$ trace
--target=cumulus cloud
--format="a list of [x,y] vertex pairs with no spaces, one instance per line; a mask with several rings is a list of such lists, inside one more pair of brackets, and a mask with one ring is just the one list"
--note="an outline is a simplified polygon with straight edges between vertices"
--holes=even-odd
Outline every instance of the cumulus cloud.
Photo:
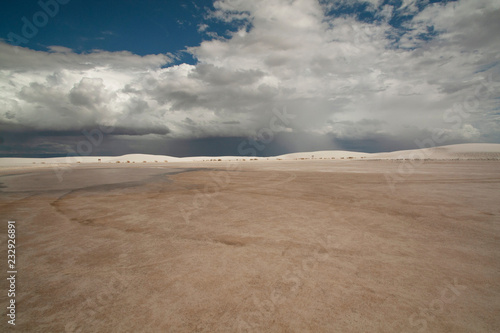
[[[225,38],[215,38],[186,49],[198,60],[197,65],[171,65],[172,57],[166,54],[140,56],[125,52],[94,51],[80,55],[62,46],[51,46],[46,53],[0,43],[0,132],[67,133],[73,131],[77,137],[83,129],[112,126],[118,129],[109,136],[145,137],[162,142],[219,137],[254,137],[258,131],[269,124],[273,108],[286,108],[296,117],[279,131],[291,141],[291,132],[303,143],[286,145],[282,139],[278,145],[292,149],[311,146],[304,141],[331,143],[331,148],[354,147],[361,150],[383,149],[380,142],[392,147],[404,141],[404,148],[414,148],[414,140],[439,129],[448,133],[451,141],[498,140],[499,122],[498,108],[500,56],[500,4],[493,0],[463,1],[430,4],[426,1],[406,0],[398,7],[382,1],[346,0],[342,1],[290,0],[267,1],[217,0],[207,20],[235,22],[241,27]],[[334,8],[353,6],[365,2],[374,17],[373,21],[361,20],[350,13],[335,14]],[[400,27],[389,23],[399,14],[407,18]],[[206,31],[208,24],[200,24],[199,31]],[[61,148],[61,142],[54,139],[53,146]]]

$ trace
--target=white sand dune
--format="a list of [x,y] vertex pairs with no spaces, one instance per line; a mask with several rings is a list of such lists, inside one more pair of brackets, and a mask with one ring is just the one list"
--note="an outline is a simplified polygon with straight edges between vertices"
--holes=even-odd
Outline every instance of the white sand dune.
[[388,160],[405,159],[432,159],[436,160],[469,159],[500,159],[500,144],[476,143],[478,144],[460,144],[437,147],[429,148],[378,153],[365,153],[346,151],[321,151],[297,153],[287,154],[276,157],[284,160],[307,159],[356,159],[360,158],[365,159],[384,159]]
[[348,159],[382,159],[387,160],[410,159],[451,160],[459,159],[468,160],[496,160],[500,159],[500,144],[478,143],[471,144],[460,144],[428,148],[378,153],[368,153],[345,151],[319,151],[294,153],[271,157],[226,156],[207,156],[185,157],[181,158],[163,155],[131,154],[119,156],[80,156],[49,158],[0,158],[0,167],[8,167],[42,165],[55,165],[99,163],[155,163],[190,162],[229,161],[244,161],[257,160],[261,161],[272,160],[300,160],[323,159]]

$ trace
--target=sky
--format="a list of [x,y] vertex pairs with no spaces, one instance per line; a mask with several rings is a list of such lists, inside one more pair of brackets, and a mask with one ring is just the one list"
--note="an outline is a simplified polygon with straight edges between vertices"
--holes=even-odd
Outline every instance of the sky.
[[273,156],[300,151],[341,150],[380,152],[474,142],[500,143],[500,0],[435,1],[431,0],[233,0],[200,1],[8,0],[2,2],[0,14],[0,157],[43,157],[89,155],[113,156],[132,153],[157,154],[176,156],[218,156],[222,155]]

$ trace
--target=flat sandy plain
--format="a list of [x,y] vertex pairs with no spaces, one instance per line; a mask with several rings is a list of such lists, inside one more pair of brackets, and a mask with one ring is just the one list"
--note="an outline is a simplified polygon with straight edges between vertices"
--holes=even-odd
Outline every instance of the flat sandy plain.
[[[0,169],[1,221],[16,220],[17,255],[16,331],[23,332],[437,332],[500,332],[500,161],[428,161],[412,165],[407,161],[306,160],[302,161],[273,161],[119,164],[90,164],[74,166],[65,171],[61,182],[51,167]],[[7,282],[2,278],[0,298],[4,313],[0,329],[6,328]],[[0,238],[6,261],[7,226],[2,221]]]

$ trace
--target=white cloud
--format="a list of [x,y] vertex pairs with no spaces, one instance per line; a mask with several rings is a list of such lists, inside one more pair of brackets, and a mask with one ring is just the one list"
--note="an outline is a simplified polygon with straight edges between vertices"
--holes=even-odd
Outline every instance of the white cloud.
[[427,0],[403,0],[401,5],[397,10],[406,15],[410,15],[414,14],[418,12],[418,5],[427,5],[429,1]]
[[198,27],[198,32],[202,32],[206,31],[209,27],[209,25],[205,24],[199,24]]
[[[404,1],[402,7],[382,6],[380,1],[370,1],[372,9],[381,20],[374,23],[361,22],[350,16],[334,17],[325,15],[326,8],[333,3],[322,4],[314,0],[245,1],[241,0],[217,0],[210,18],[230,22],[241,21],[242,27],[228,38],[213,39],[187,49],[200,61],[196,66],[185,64],[164,68],[172,60],[166,55],[137,56],[128,52],[97,51],[79,55],[66,48],[51,46],[48,53],[0,44],[0,126],[2,130],[17,127],[39,130],[71,130],[103,124],[114,125],[129,134],[158,133],[180,138],[198,138],[206,136],[251,136],[269,122],[271,109],[285,105],[297,116],[288,130],[303,133],[319,133],[343,140],[359,140],[386,135],[398,140],[405,139],[439,128],[461,133],[462,140],[482,140],[498,129],[497,103],[500,44],[498,35],[499,1],[462,1],[430,5],[406,24],[408,30],[395,45],[397,30],[387,22],[398,12],[418,13],[417,1]],[[468,105],[468,117],[459,123],[446,121],[444,113],[457,105]],[[432,26],[436,35],[423,38],[421,34],[428,34]],[[208,26],[202,23],[198,30],[205,31]]]

